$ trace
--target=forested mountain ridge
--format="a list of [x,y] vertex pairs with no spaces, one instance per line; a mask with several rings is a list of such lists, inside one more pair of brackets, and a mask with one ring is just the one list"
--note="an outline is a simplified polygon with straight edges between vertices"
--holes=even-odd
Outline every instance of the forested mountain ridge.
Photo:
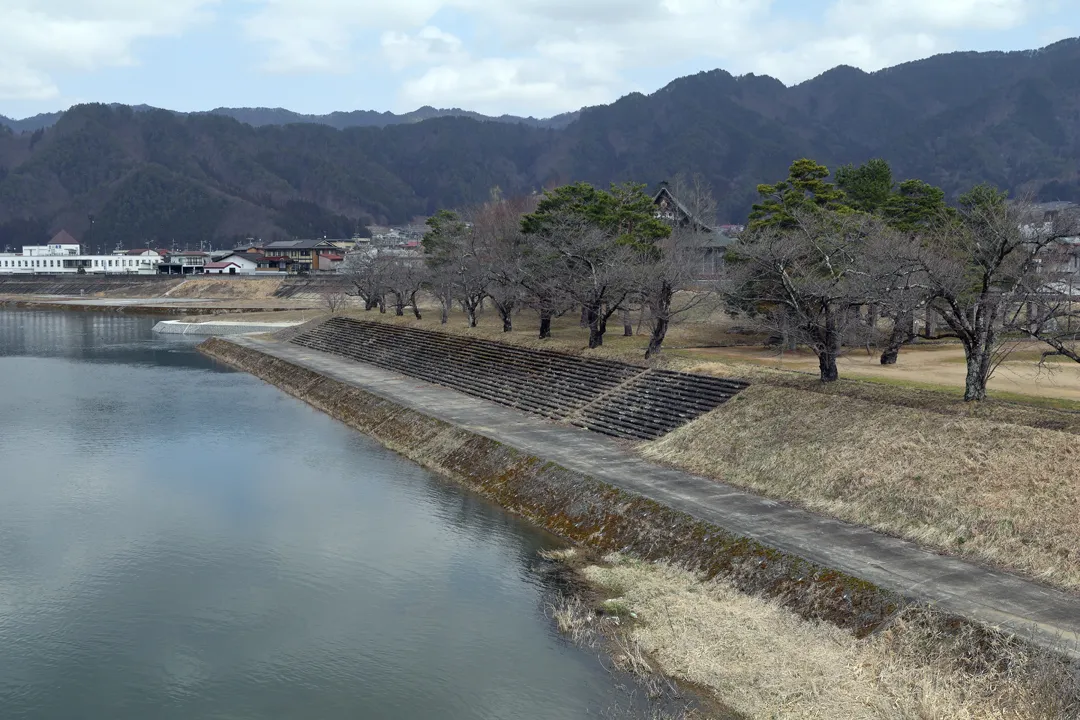
[[[297,113],[283,108],[216,108],[205,113],[185,113],[169,110],[177,115],[210,114],[229,117],[253,126],[299,124],[319,124],[341,129],[356,127],[384,127],[389,125],[413,123],[440,117],[466,117],[476,120],[523,124],[535,127],[561,129],[570,124],[579,115],[578,111],[564,113],[548,118],[523,117],[510,115],[490,116],[457,108],[442,109],[429,106],[424,106],[413,111],[401,114],[364,110],[334,112],[323,115]],[[15,132],[29,132],[53,126],[63,115],[63,111],[41,114],[19,120],[0,115],[0,126],[6,126]],[[138,111],[155,111],[160,109],[145,105],[132,107]],[[120,107],[117,103],[109,107]]]
[[254,234],[264,237],[347,233],[364,223],[404,222],[415,215],[484,200],[495,185],[508,194],[531,192],[558,183],[585,180],[599,184],[628,180],[654,184],[680,171],[702,173],[717,190],[721,221],[744,221],[760,183],[783,178],[792,159],[808,155],[832,167],[879,156],[889,161],[900,179],[917,177],[944,188],[951,197],[982,180],[1048,200],[1080,200],[1080,40],[1070,40],[1033,52],[949,54],[870,73],[842,66],[792,88],[763,76],[734,77],[721,69],[678,79],[650,96],[633,93],[609,105],[584,109],[563,128],[450,116],[386,125],[336,129],[320,122],[252,126],[214,112],[186,115],[146,108],[94,105],[74,107],[49,127],[19,134],[0,126],[0,246],[35,240],[60,227],[84,234],[94,213],[94,234],[113,242],[185,243]]

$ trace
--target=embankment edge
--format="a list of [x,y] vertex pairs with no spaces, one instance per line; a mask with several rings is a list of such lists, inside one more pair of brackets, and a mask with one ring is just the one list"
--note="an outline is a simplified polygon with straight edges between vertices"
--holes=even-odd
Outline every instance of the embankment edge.
[[472,432],[281,359],[219,338],[212,338],[199,345],[201,353],[253,375],[376,440],[388,448],[456,482],[553,533],[596,552],[622,551],[647,560],[672,562],[704,573],[709,577],[723,577],[742,591],[775,599],[806,619],[824,620],[864,636],[880,627],[911,601],[899,595],[843,573],[817,565],[698,520],[686,514]]

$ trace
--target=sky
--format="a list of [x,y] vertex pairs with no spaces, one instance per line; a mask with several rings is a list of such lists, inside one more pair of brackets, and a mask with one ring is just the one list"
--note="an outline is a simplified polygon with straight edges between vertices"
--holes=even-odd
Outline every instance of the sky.
[[85,102],[145,104],[186,112],[221,107],[283,107],[306,114],[359,109],[406,111],[425,105],[544,117],[590,105],[608,103],[633,91],[651,93],[679,76],[712,69],[771,75],[791,85],[843,63],[870,71],[944,52],[959,50],[1017,50],[1037,48],[1080,33],[1080,0],[0,0],[0,114],[20,118]]

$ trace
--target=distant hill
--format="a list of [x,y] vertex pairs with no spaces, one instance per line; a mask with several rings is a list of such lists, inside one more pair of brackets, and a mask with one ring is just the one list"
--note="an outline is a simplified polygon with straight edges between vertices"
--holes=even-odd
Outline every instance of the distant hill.
[[792,159],[809,155],[831,166],[883,156],[901,178],[918,177],[943,187],[952,196],[983,180],[1046,200],[1080,200],[1080,40],[1069,40],[1034,52],[951,53],[871,73],[841,66],[792,88],[763,75],[735,77],[721,69],[681,78],[649,96],[633,93],[611,104],[552,119],[489,118],[459,110],[422,109],[402,116],[362,111],[309,117],[274,109],[223,109],[187,115],[141,107],[85,105],[16,132],[0,128],[0,246],[39,239],[60,227],[84,236],[93,213],[95,235],[116,242],[184,243],[254,234],[264,237],[347,233],[361,224],[403,222],[415,216],[483,200],[496,185],[506,194],[533,192],[555,183],[585,180],[599,184],[627,180],[654,184],[680,171],[701,172],[717,189],[721,221],[744,221],[758,184],[783,177]]
[[[303,124],[319,124],[341,129],[356,127],[384,127],[390,125],[412,123],[439,117],[467,117],[475,120],[522,124],[542,128],[564,128],[578,116],[576,111],[541,119],[509,115],[489,116],[456,108],[442,109],[425,106],[411,112],[402,114],[360,110],[319,115],[303,114],[280,108],[216,108],[207,112],[216,115],[230,117],[255,127],[270,125]],[[0,126],[7,126],[15,132],[29,132],[53,126],[64,113],[57,112],[36,115],[22,120],[16,120],[0,115]],[[149,106],[142,105],[131,108],[137,111],[159,110]],[[170,111],[180,115],[188,115],[175,111]],[[119,107],[116,103],[109,107]]]

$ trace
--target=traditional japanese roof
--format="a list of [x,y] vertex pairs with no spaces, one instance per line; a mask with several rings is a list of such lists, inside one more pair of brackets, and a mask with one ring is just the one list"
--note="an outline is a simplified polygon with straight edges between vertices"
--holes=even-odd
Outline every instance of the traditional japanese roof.
[[229,261],[220,261],[207,264],[203,266],[208,269],[224,269],[230,267],[242,267],[237,263]]
[[665,200],[675,207],[682,215],[689,222],[708,232],[714,232],[713,224],[707,223],[696,217],[685,207],[682,202],[671,193],[666,183],[662,183],[660,188],[653,198],[654,205],[661,206]]

